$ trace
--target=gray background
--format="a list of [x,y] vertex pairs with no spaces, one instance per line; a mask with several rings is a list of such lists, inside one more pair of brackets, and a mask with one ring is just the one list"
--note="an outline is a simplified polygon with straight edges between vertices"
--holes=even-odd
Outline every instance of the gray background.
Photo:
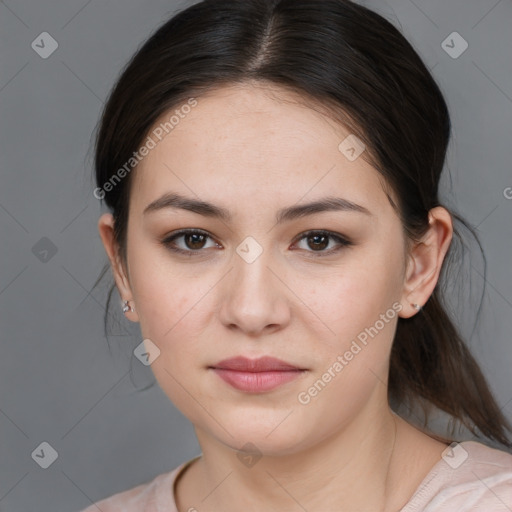
[[[107,259],[97,231],[97,219],[105,209],[93,196],[91,138],[107,95],[123,65],[149,34],[175,11],[194,2],[116,0],[8,0],[0,1],[0,231],[2,242],[0,274],[1,359],[0,368],[0,512],[77,511],[102,498],[142,483],[200,453],[190,423],[179,413],[157,385],[145,392],[136,391],[153,382],[152,372],[130,353],[141,340],[138,327],[120,316],[108,345],[102,330],[106,286],[89,291]],[[476,303],[472,289],[453,289],[465,298],[456,309],[469,342],[507,417],[512,419],[512,349],[510,344],[512,325],[512,204],[510,152],[512,117],[512,3],[507,0],[393,0],[375,3],[375,9],[400,27],[432,70],[447,99],[454,124],[447,166],[452,177],[445,176],[442,188],[446,204],[457,209],[479,232],[488,261],[487,287],[480,327],[473,332]],[[48,442],[59,455],[48,469],[42,469],[31,455],[42,442]],[[45,31],[58,42],[58,49],[45,60],[30,46]],[[441,45],[454,30],[468,42],[468,50],[453,59]],[[476,292],[483,283],[483,265],[477,254],[466,266]],[[460,42],[446,43],[459,50]]]

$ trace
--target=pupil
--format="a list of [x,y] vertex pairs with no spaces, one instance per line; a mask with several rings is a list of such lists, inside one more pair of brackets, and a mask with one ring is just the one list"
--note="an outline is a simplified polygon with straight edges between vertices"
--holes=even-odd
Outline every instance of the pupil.
[[[204,238],[204,235],[198,234],[189,234],[188,237],[189,237],[188,240],[189,240],[192,238],[197,237],[195,241],[192,242],[192,247],[190,247],[190,244],[187,243],[187,245],[189,245],[189,248],[197,249],[202,247],[195,247],[194,244],[195,243],[197,242],[197,238],[201,238],[200,239]],[[201,245],[201,242],[199,242],[199,245]],[[202,239],[201,241],[203,241]]]
[[[316,241],[313,243],[318,243],[316,240],[320,238],[324,240],[324,241],[328,239],[329,238],[325,235],[312,235],[309,237],[309,241],[310,240],[314,239]],[[321,248],[325,248],[328,244],[329,243],[324,243]],[[318,249],[318,244],[317,247]]]

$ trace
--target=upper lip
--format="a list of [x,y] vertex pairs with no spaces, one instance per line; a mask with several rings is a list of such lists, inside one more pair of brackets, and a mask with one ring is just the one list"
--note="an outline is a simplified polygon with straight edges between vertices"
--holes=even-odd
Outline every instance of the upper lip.
[[250,372],[282,371],[302,370],[301,368],[286,362],[272,357],[266,356],[255,359],[251,359],[241,356],[236,357],[223,360],[210,367],[211,368]]

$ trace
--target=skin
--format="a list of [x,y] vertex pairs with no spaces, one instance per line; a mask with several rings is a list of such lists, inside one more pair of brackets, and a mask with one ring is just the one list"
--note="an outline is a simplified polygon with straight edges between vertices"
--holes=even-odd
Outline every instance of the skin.
[[[161,388],[193,424],[203,455],[188,467],[177,483],[175,493],[178,511],[256,511],[397,510],[404,506],[446,447],[391,412],[387,400],[388,360],[398,317],[407,318],[417,314],[411,303],[425,304],[434,289],[453,234],[451,215],[441,206],[429,211],[430,228],[422,240],[409,248],[402,226],[383,189],[381,175],[361,157],[350,162],[337,147],[350,132],[320,113],[301,104],[294,94],[269,85],[247,84],[217,88],[198,98],[198,104],[143,160],[134,172],[128,224],[127,261],[122,262],[114,239],[112,214],[102,214],[98,226],[121,297],[135,309],[125,316],[140,324],[142,335],[158,346],[161,355],[150,365]],[[307,370],[300,377],[269,392],[251,394],[233,389],[207,367],[237,354],[252,358],[270,354]],[[298,393],[309,389],[350,346],[353,340],[398,301],[403,309],[314,397],[305,405],[298,402]],[[234,217],[229,222],[174,208],[143,214],[144,207],[168,191],[207,201],[228,209]],[[367,208],[372,215],[351,211],[322,212],[276,225],[277,210],[327,196],[343,197]],[[196,253],[190,257],[173,253],[161,243],[169,234],[184,228],[205,230],[210,237],[199,241],[183,236],[174,241],[178,247]],[[250,264],[235,251],[248,235],[254,238],[264,251]],[[345,248],[330,237],[324,244],[304,237],[305,231],[326,229],[354,242]],[[248,441],[257,447],[262,456],[251,468],[243,464],[236,454]]]

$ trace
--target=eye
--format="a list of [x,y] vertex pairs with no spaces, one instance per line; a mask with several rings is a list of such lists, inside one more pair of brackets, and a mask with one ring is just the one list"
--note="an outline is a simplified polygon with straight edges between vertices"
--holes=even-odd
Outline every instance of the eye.
[[[163,240],[162,244],[170,250],[174,252],[191,256],[205,248],[205,241],[211,237],[207,233],[200,230],[181,230]],[[183,237],[184,247],[177,247],[175,241]],[[213,244],[217,246],[219,244]]]
[[[208,233],[200,230],[185,229],[187,230],[181,230],[164,239],[161,244],[173,252],[187,255],[188,256],[198,255],[204,249],[208,248],[204,243],[212,237]],[[323,230],[313,230],[303,234],[296,240],[299,241],[305,240],[309,247],[313,247],[314,250],[306,252],[319,253],[312,256],[323,256],[332,254],[346,247],[353,245],[350,241],[338,234]],[[338,246],[328,250],[324,250],[329,246],[329,240],[336,241]],[[183,238],[183,245],[180,247],[175,241]],[[211,247],[220,247],[215,241]]]
[[[307,252],[318,253],[320,254],[312,254],[315,256],[321,256],[330,255],[342,249],[342,248],[351,246],[354,244],[338,234],[323,230],[313,230],[301,235],[298,241],[306,240],[308,246],[315,249]],[[329,246],[329,239],[337,242],[338,246],[330,249],[326,251],[325,248]]]

